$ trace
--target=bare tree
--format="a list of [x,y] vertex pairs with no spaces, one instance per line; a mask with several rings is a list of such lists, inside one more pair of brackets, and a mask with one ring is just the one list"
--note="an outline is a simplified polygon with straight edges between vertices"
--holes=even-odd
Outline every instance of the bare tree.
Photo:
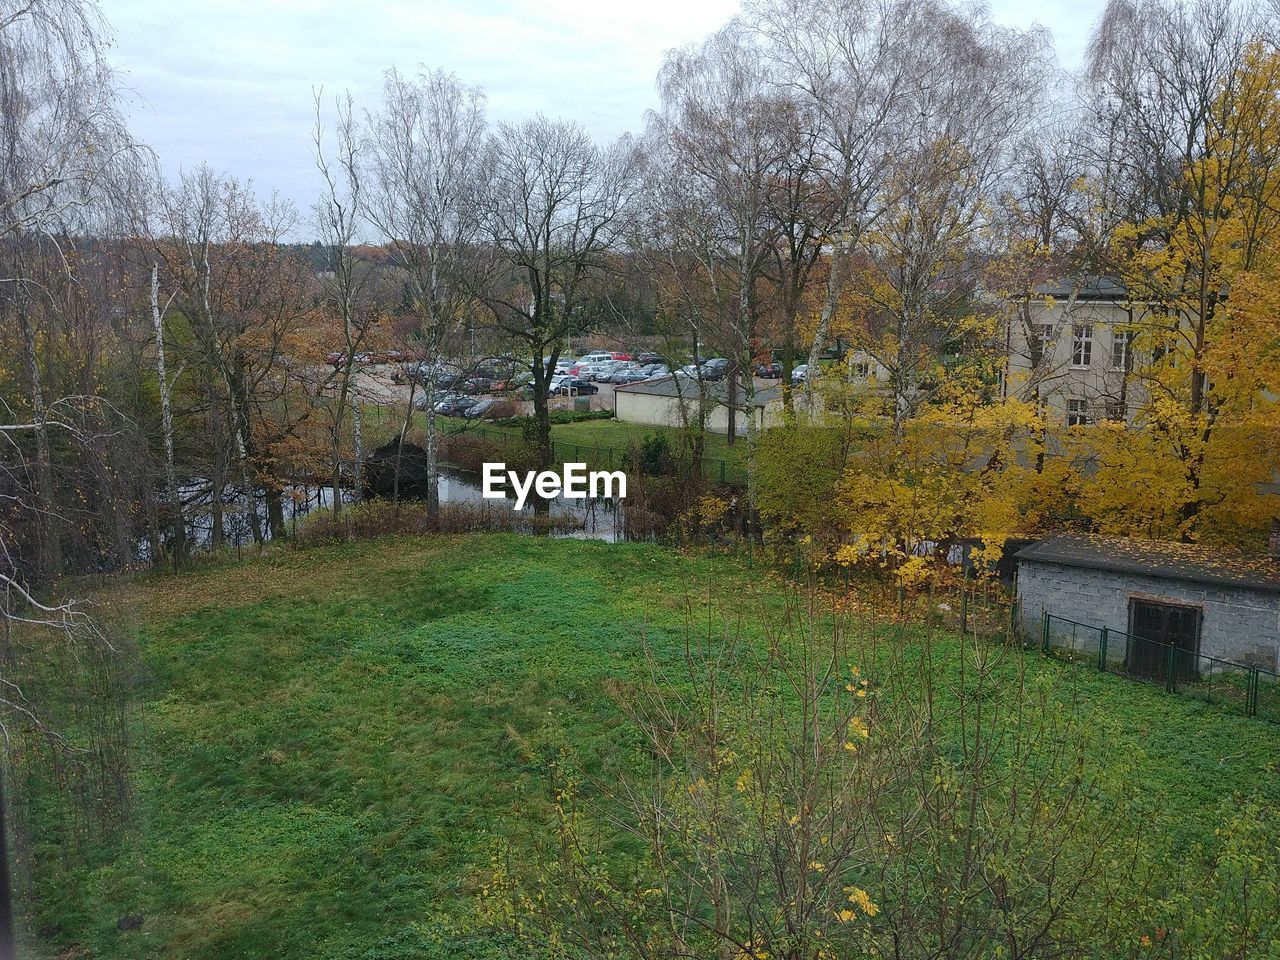
[[696,237],[685,232],[682,245],[704,262],[708,280],[726,286],[718,300],[726,306],[721,344],[730,361],[726,373],[729,444],[735,443],[740,390],[749,411],[755,394],[751,372],[759,310],[759,284],[772,253],[779,224],[770,215],[770,194],[774,180],[794,148],[792,106],[770,80],[768,68],[752,35],[734,22],[698,47],[669,53],[658,80],[663,110],[651,118],[651,134],[664,138],[677,173],[674,182],[692,194],[705,216],[684,226],[704,228]]
[[[817,152],[815,170],[821,181],[826,208],[820,226],[828,267],[819,318],[806,360],[814,371],[829,341],[847,282],[849,259],[878,213],[876,198],[889,169],[908,103],[903,89],[911,68],[910,54],[928,11],[918,11],[915,4],[894,0],[852,5],[832,0],[764,0],[748,5],[747,22],[765,37],[767,54],[777,65],[776,74],[800,102],[805,116],[812,123]],[[810,395],[816,378],[805,380]]]
[[487,175],[482,202],[482,226],[491,257],[477,291],[501,333],[523,344],[530,352],[538,463],[548,465],[552,459],[548,390],[563,341],[570,333],[587,325],[583,298],[589,279],[607,268],[606,254],[622,235],[635,181],[633,147],[626,137],[608,148],[599,148],[579,125],[540,117],[517,124],[501,124],[490,138],[483,158]]
[[368,151],[371,174],[368,213],[408,277],[410,303],[417,322],[421,359],[411,378],[422,383],[427,420],[427,509],[433,516],[438,510],[438,447],[434,392],[447,335],[458,326],[474,301],[473,287],[463,274],[474,264],[479,228],[479,198],[486,131],[483,96],[478,89],[465,86],[454,76],[437,70],[408,80],[393,69],[386,74],[381,108],[369,116]]
[[132,161],[135,149],[120,114],[114,77],[103,55],[106,29],[95,6],[78,0],[37,0],[0,10],[0,239],[5,255],[0,264],[0,306],[7,321],[17,324],[23,345],[23,363],[34,424],[35,507],[43,520],[40,566],[45,577],[57,577],[62,565],[55,509],[47,413],[51,402],[36,354],[40,318],[32,303],[42,295],[27,274],[37,241],[56,257],[66,241],[64,230],[89,206],[107,196],[110,180]]
[[364,297],[369,279],[368,267],[357,258],[354,248],[370,211],[362,174],[361,142],[349,93],[335,101],[335,128],[332,154],[326,152],[326,134],[322,114],[321,93],[315,93],[316,120],[313,135],[314,157],[325,188],[314,209],[315,225],[327,255],[326,269],[320,275],[325,306],[338,326],[342,338],[337,362],[333,366],[338,391],[329,416],[332,463],[331,483],[334,515],[341,512],[343,439],[348,405],[357,402],[353,377],[358,355],[376,319]]

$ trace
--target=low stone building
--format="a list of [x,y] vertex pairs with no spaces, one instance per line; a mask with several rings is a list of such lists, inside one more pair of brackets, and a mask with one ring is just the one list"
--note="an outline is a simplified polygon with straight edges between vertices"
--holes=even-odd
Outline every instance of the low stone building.
[[[1034,543],[1016,553],[1019,614],[1025,631],[1034,636],[1044,629],[1044,613],[1088,627],[1107,628],[1126,642],[1113,645],[1107,656],[1127,659],[1125,666],[1134,673],[1163,677],[1167,646],[1177,647],[1180,675],[1193,679],[1200,656],[1275,671],[1280,657],[1280,559],[1274,556],[1233,553],[1199,545],[1085,535],[1059,535]],[[1051,620],[1052,632],[1069,629],[1065,624]]]
[[[695,378],[674,375],[618,387],[614,390],[615,416],[620,421],[655,426],[678,427],[697,422],[700,411],[706,416],[706,429],[713,433],[728,434],[729,397],[726,380],[701,383]],[[749,404],[740,391],[734,401],[737,411],[735,434],[745,435],[751,422],[757,430],[765,429],[779,422],[782,410],[781,387],[769,386],[755,391]]]

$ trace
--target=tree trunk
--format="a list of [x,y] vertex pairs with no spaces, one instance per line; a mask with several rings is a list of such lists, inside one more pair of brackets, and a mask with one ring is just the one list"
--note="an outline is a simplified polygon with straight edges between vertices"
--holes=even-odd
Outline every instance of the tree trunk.
[[344,422],[348,398],[353,355],[348,333],[348,348],[341,376],[341,385],[339,389],[332,427],[332,472],[331,476],[332,508],[335,518],[340,514],[342,505],[341,486],[342,428]]
[[235,443],[243,497],[247,504],[251,530],[255,543],[261,544],[264,540],[261,519],[257,511],[254,493],[255,487],[251,472],[250,433],[245,403],[245,391],[243,377],[237,370],[229,379],[228,385],[231,407],[232,430]]
[[362,423],[360,398],[353,394],[352,399],[353,447],[354,460],[353,473],[353,497],[358,499],[362,493],[362,474],[363,460]]
[[806,405],[811,413],[813,406],[813,386],[822,353],[830,336],[830,329],[838,306],[843,284],[843,279],[840,273],[840,265],[847,246],[843,243],[833,248],[828,276],[825,296],[817,327],[808,355],[805,382]]
[[282,491],[272,484],[265,491],[265,499],[267,514],[268,530],[272,539],[286,539],[288,534],[284,516]]
[[533,362],[533,400],[536,431],[537,455],[537,467],[541,470],[549,469],[553,458],[553,451],[550,433],[549,408],[549,399],[547,393],[549,386],[549,378],[546,373],[542,358],[538,355]]
[[38,567],[41,581],[46,583],[58,577],[62,568],[61,546],[56,521],[53,480],[46,408],[36,347],[36,337],[27,308],[27,296],[24,288],[19,283],[15,300],[23,341],[23,357],[31,396],[33,421],[36,425],[34,433],[36,444],[36,483],[37,487],[40,539]]
[[223,500],[225,488],[222,465],[220,461],[217,467],[217,476],[214,481],[211,493],[211,546],[215,551],[221,548],[225,543]]
[[[400,431],[399,430],[393,486],[393,505],[399,505],[403,449],[408,431],[411,424],[416,390],[416,380],[410,377],[410,387],[405,416]],[[428,469],[428,478],[430,478],[430,469]]]
[[429,516],[433,518],[439,515],[438,468],[438,442],[436,414],[434,408],[434,384],[432,378],[428,378],[425,388],[425,399],[427,411],[427,511]]
[[156,338],[156,365],[161,409],[162,431],[165,453],[166,483],[168,520],[172,526],[173,547],[175,568],[180,564],[186,549],[184,519],[176,482],[172,411],[170,403],[170,385],[167,378],[163,318],[158,302],[159,288],[157,265],[153,263],[151,278],[151,309]]

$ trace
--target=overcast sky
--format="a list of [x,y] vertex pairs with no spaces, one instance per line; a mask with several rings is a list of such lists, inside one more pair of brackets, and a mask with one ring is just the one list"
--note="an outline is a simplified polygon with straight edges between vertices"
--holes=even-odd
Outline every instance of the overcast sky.
[[[372,104],[388,66],[411,72],[420,64],[448,69],[485,90],[493,119],[518,119],[538,112],[577,120],[603,139],[641,128],[644,111],[656,105],[654,79],[665,49],[700,40],[738,11],[738,0],[416,0],[214,0],[213,4],[164,0],[100,0],[116,34],[112,56],[130,93],[133,133],[155,149],[169,175],[204,162],[240,178],[252,178],[260,194],[279,190],[306,218],[318,189],[310,152],[314,87],[324,87],[327,95],[350,89],[358,105]],[[1104,0],[995,0],[990,6],[997,21],[1023,27],[1037,21],[1052,30],[1061,65],[1073,69],[1080,60],[1090,26]]]

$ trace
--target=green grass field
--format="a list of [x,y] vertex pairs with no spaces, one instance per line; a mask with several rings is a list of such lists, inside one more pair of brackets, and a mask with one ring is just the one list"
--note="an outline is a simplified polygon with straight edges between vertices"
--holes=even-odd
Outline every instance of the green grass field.
[[[567,423],[552,423],[553,442],[566,445],[581,445],[584,452],[589,448],[609,448],[623,450],[655,434],[667,434],[674,441],[679,430],[675,428],[647,426],[610,419],[590,419]],[[363,423],[367,445],[374,446],[385,442],[398,432],[402,424],[403,410],[370,405],[363,410]],[[747,443],[740,439],[731,447],[723,435],[707,433],[704,440],[706,457],[738,465],[746,463]],[[443,431],[483,431],[492,435],[520,436],[519,427],[471,421],[452,417],[439,417],[438,422]],[[414,412],[411,429],[424,431],[426,422],[425,413]]]
[[[546,759],[569,747],[596,769],[614,760],[622,719],[606,681],[640,675],[640,633],[659,655],[679,655],[688,609],[713,589],[751,631],[755,611],[782,603],[783,583],[732,558],[681,554],[659,546],[491,535],[379,541],[298,551],[279,549],[246,563],[222,562],[176,578],[151,574],[110,594],[111,610],[129,622],[146,670],[130,711],[136,797],[133,827],[110,843],[71,853],[52,817],[35,831],[39,910],[31,926],[57,928],[43,943],[51,957],[77,944],[94,957],[386,958],[428,955],[399,949],[419,924],[470,917],[494,841],[536,815]],[[1233,797],[1256,796],[1280,804],[1274,766],[1280,751],[1280,727],[1218,713],[1205,705],[1060,662],[1033,657],[1032,667],[1060,696],[1079,695],[1104,735],[1096,763],[1135,764],[1135,784],[1156,811],[1150,855],[1167,859],[1172,873],[1191,843],[1213,836],[1216,810]],[[120,932],[115,923],[126,914],[145,914],[142,929]],[[958,643],[942,636],[940,661],[959,660]]]

